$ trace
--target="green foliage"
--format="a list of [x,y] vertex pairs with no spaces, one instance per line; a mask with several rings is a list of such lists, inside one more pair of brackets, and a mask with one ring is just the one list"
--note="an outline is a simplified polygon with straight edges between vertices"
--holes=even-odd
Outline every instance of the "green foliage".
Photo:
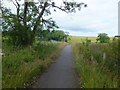
[[108,43],[110,39],[106,33],[100,33],[97,38],[96,40],[100,42],[101,43]]
[[91,39],[90,41],[87,37],[85,41],[83,41],[83,45],[84,43],[87,47],[91,42]]
[[24,30],[24,28],[22,29],[16,30],[12,30],[8,31],[8,33],[9,39],[8,37],[10,44],[11,44],[15,46],[22,46],[31,45],[33,42],[34,38],[32,32],[28,30]]
[[59,41],[64,41],[62,40],[67,39],[68,34],[67,36],[63,31],[57,30],[53,30],[51,34],[52,34],[52,35],[51,39]]
[[3,26],[2,29],[3,27],[3,37],[7,37],[8,39],[9,44],[11,44],[15,46],[24,46],[29,45],[33,43],[33,39],[34,37],[31,30],[29,26],[23,25],[21,22],[23,21],[21,20],[16,16],[18,15],[12,14],[12,13],[9,9],[2,7],[2,11],[3,15],[2,13],[3,19],[3,24],[2,22]]
[[86,45],[87,43],[84,42],[83,44],[76,44],[72,45],[74,53],[75,61],[75,67],[78,74],[79,75],[82,87],[87,88],[113,88],[119,87],[119,85],[118,81],[120,81],[118,78],[118,68],[119,64],[118,62],[119,58],[118,51],[119,51],[118,46],[118,42],[119,41],[115,40],[109,43],[93,43]]
[[3,52],[6,54],[3,56],[2,65],[3,71],[2,75],[3,81],[2,80],[3,84],[2,83],[3,87],[4,88],[22,88],[28,86],[28,84],[27,83],[31,81],[34,78],[32,77],[36,77],[39,73],[40,74],[53,62],[53,58],[55,58],[55,56],[59,53],[61,45],[63,45],[64,44],[60,43],[53,44],[49,42],[45,42],[47,43],[43,43],[41,47],[39,44],[33,47],[19,48],[17,46],[17,48],[9,46],[4,43],[3,50]]
[[49,41],[50,40],[62,41],[67,40],[68,35],[66,35],[63,31],[59,30],[51,30],[53,31],[47,30],[42,30],[40,33],[39,37],[43,40]]
[[42,40],[44,41],[48,41],[52,38],[49,37],[51,37],[51,33],[50,30],[41,30],[38,37]]

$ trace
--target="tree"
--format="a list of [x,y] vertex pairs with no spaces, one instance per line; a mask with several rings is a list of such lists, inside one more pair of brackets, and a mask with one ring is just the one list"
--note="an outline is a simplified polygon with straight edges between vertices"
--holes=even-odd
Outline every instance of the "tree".
[[[28,45],[32,44],[35,38],[36,33],[38,33],[41,28],[42,31],[42,26],[47,27],[48,31],[50,28],[57,27],[54,20],[53,22],[52,18],[48,19],[50,20],[46,20],[45,21],[44,16],[48,15],[47,16],[51,14],[51,9],[53,8],[55,12],[56,10],[56,8],[61,10],[67,13],[69,13],[76,12],[78,8],[78,10],[80,10],[82,5],[85,7],[87,7],[87,5],[83,3],[77,3],[73,1],[71,2],[65,1],[63,0],[63,4],[61,6],[57,6],[55,2],[51,0],[38,0],[35,2],[26,2],[26,0],[24,0],[23,4],[20,4],[20,1],[22,0],[11,0],[11,2],[15,5],[16,9],[16,14],[12,13],[11,10],[5,7],[4,6],[4,5],[0,7],[1,11],[2,11],[3,23],[3,30],[5,30],[9,32],[9,34],[8,34],[12,42],[12,44],[17,46],[20,45]],[[33,1],[35,0],[31,0]]]
[[42,40],[47,41],[49,41],[51,37],[51,33],[50,30],[41,30],[41,32],[39,38],[41,35],[42,39]]
[[39,39],[40,38],[45,41],[55,40],[58,41],[66,41],[64,40],[68,41],[66,40],[68,35],[63,31],[59,30],[51,30],[53,31],[47,30],[41,30],[41,34],[39,35]]
[[110,39],[106,33],[102,33],[98,34],[98,35],[96,40],[100,42],[101,43],[108,43]]
[[64,41],[65,40],[67,36],[64,32],[65,31],[57,30],[53,30],[51,33],[51,39],[58,41]]

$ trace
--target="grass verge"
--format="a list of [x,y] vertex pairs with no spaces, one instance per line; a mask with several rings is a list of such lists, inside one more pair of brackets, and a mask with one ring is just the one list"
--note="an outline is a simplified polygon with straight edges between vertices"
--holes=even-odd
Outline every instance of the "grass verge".
[[[87,45],[84,43],[85,44],[80,43],[82,44],[74,44],[76,43],[72,44],[73,54],[74,52],[74,56],[75,62],[74,60],[75,66],[75,67],[77,74],[78,74],[80,83],[79,83],[81,88],[114,88],[118,87],[117,82],[117,76],[116,71],[115,73],[112,65],[109,69],[110,64],[113,63],[114,63],[115,66],[115,63],[113,62],[117,62],[112,58],[116,58],[114,56],[114,54],[110,54],[110,53],[113,53],[113,50],[110,51],[110,47],[106,47],[111,45],[101,44],[102,45],[98,44],[93,44]],[[108,56],[109,54],[112,56]],[[113,48],[112,46],[111,48]],[[108,49],[109,51],[107,51]],[[116,68],[117,70],[117,67]]]
[[21,88],[28,87],[30,83],[29,82],[33,81],[35,77],[39,74],[41,74],[48,68],[50,64],[54,62],[55,59],[60,52],[60,50],[67,44],[65,43],[47,43],[47,42],[40,45],[37,45],[33,47],[27,47],[22,49],[18,49],[18,50],[14,48],[4,49],[4,46],[3,48],[3,52],[6,54],[3,57],[2,63],[3,73],[2,79],[3,77],[3,84],[2,82],[3,88]]

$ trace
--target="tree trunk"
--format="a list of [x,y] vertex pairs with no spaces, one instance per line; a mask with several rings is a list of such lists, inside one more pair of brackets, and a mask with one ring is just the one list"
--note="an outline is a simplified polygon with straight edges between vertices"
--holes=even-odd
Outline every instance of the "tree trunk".
[[25,28],[27,24],[26,19],[27,14],[28,2],[25,2],[26,0],[24,2],[24,14],[23,21]]
[[45,2],[43,8],[40,13],[38,17],[37,16],[37,20],[33,28],[33,34],[35,34],[38,24],[38,23],[40,20],[40,19],[44,13],[45,9],[47,5],[47,2]]

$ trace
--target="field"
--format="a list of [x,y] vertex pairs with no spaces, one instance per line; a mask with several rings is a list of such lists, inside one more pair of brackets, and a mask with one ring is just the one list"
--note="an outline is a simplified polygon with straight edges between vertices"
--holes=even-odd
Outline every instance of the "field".
[[[85,36],[71,36],[67,37],[71,39],[68,41],[73,43],[74,42],[80,43],[86,40],[87,39],[91,40],[91,42],[96,42],[97,37],[87,36],[89,37]],[[114,37],[110,37],[110,40],[114,39],[112,38]]]
[[114,40],[114,41],[107,43],[102,43],[104,44],[98,43],[87,43],[85,40],[84,43],[78,44],[80,43],[73,43],[72,46],[73,51],[74,55],[74,62],[76,71],[79,78],[79,84],[81,88],[118,88],[119,86],[119,77],[120,77],[118,73],[119,68],[119,64],[120,62],[118,61],[119,59],[119,53],[120,49],[118,45],[120,45],[120,41],[119,43],[118,40]]
[[91,37],[79,36],[70,36],[71,39],[70,42],[82,42],[86,40],[87,38],[93,42],[96,42],[96,37]]

